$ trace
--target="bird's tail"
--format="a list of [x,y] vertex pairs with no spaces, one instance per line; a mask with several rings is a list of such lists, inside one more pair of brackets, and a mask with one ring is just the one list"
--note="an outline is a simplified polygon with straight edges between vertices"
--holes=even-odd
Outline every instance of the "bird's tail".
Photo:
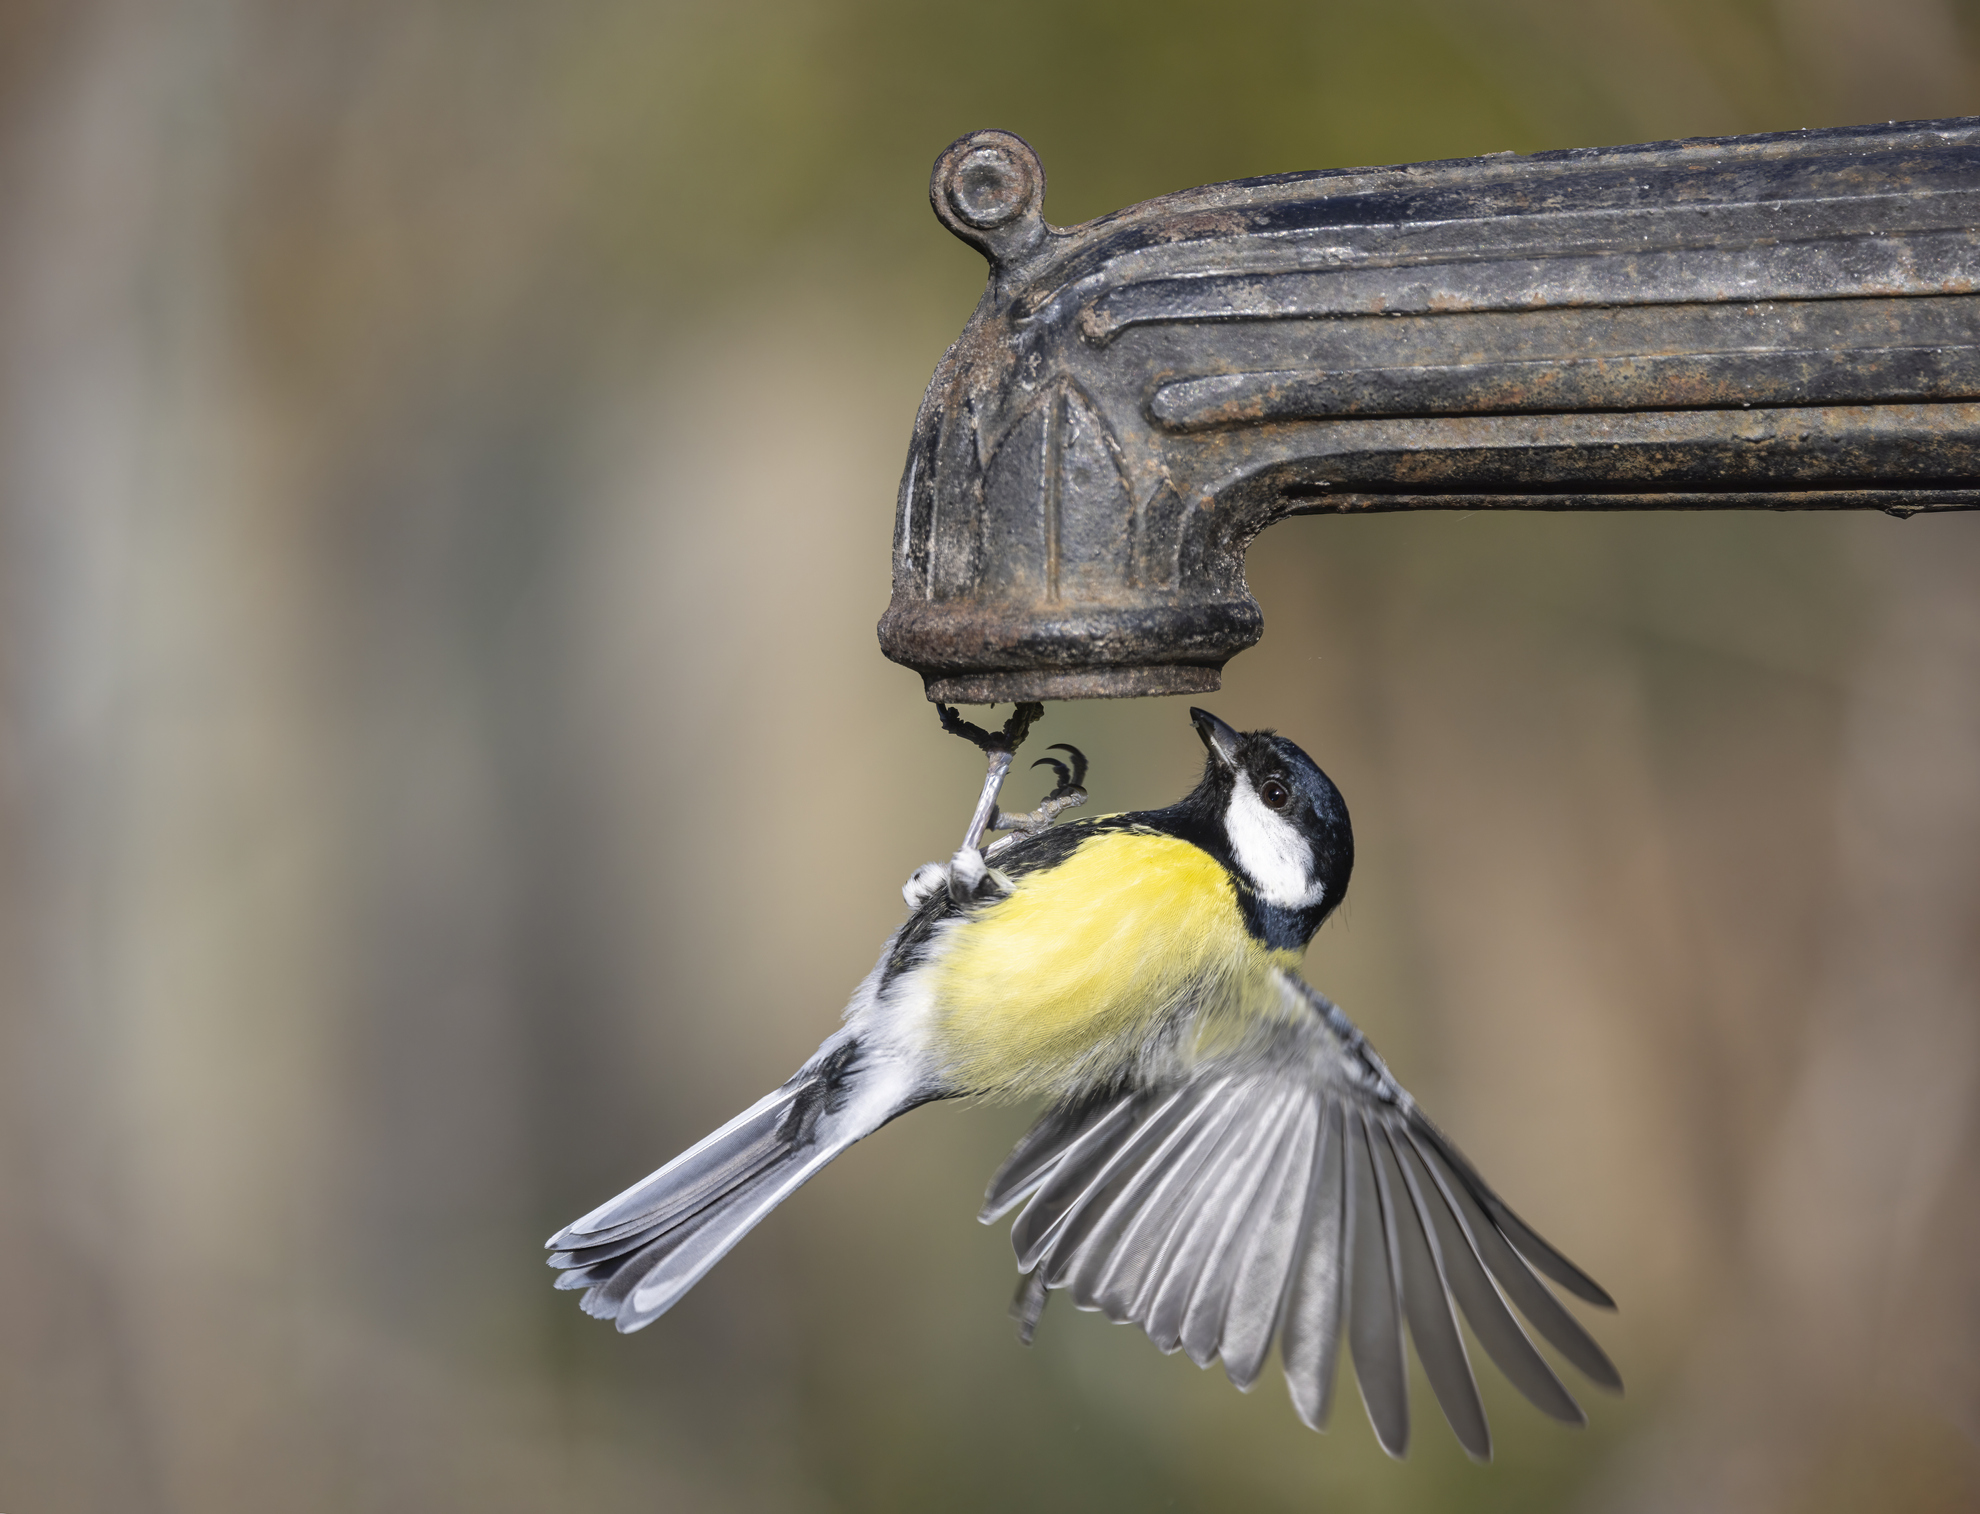
[[844,1032],[829,1039],[793,1079],[642,1181],[551,1237],[549,1265],[563,1270],[556,1287],[585,1290],[581,1307],[596,1317],[614,1319],[621,1332],[639,1329],[669,1309],[754,1226],[842,1151],[920,1101],[904,1067],[864,1057],[859,1043]]

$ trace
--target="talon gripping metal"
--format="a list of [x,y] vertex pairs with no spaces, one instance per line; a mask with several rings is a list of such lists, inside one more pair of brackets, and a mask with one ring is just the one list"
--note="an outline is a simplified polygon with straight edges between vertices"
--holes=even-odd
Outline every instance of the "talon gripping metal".
[[1419,509],[1874,508],[1899,513],[1980,507],[1980,120],[1968,119],[1276,176],[1187,190],[1066,230],[1043,220],[1045,172],[1031,147],[1007,131],[974,132],[937,159],[929,191],[938,218],[990,261],[989,285],[965,330],[937,367],[917,420],[899,495],[891,602],[879,628],[884,653],[923,674],[929,699],[970,703],[1213,691],[1225,661],[1260,638],[1263,615],[1244,585],[1243,553],[1262,529],[1289,514]]

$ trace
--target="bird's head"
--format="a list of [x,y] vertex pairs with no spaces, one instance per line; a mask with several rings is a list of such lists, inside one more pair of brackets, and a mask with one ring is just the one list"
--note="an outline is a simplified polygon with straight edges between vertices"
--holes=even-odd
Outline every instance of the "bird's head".
[[1232,865],[1263,903],[1299,922],[1306,940],[1345,895],[1353,865],[1353,837],[1345,801],[1331,780],[1298,746],[1268,730],[1241,733],[1205,710],[1191,709],[1192,720],[1209,753],[1203,782],[1187,802],[1203,820],[1220,827]]

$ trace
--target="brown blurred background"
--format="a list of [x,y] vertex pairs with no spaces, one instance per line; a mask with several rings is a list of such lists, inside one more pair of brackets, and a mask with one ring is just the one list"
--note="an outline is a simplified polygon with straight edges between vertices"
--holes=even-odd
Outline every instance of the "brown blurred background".
[[[653,1329],[622,1339],[551,1290],[540,1240],[782,1079],[824,1034],[900,912],[900,880],[954,845],[979,769],[875,645],[898,469],[921,386],[981,289],[982,265],[927,214],[927,165],[966,129],[1012,127],[1042,151],[1060,224],[1193,183],[1284,170],[1980,112],[1980,7],[1969,0],[1587,0],[930,5],[924,0],[5,0],[0,25],[0,1499],[5,1514],[580,1510],[1970,1510],[1980,1499],[1980,518],[1430,516],[1285,524],[1252,554],[1269,630],[1211,707],[1300,739],[1344,787],[1362,840],[1353,896],[1308,963],[1517,1207],[1615,1291],[1622,1313],[1594,1321],[1631,1385],[1572,1434],[1489,1382],[1499,1460],[1467,1464],[1424,1393],[1411,1459],[1386,1461],[1348,1390],[1324,1439],[1299,1427],[1274,1374],[1254,1397],[1062,1304],[1026,1352],[1007,1321],[1008,1242],[972,1222],[980,1187],[1029,1111],[942,1107],[891,1127],[808,1188]],[[1053,707],[1044,730],[1090,751],[1101,808],[1165,803],[1201,761],[1180,700]]]

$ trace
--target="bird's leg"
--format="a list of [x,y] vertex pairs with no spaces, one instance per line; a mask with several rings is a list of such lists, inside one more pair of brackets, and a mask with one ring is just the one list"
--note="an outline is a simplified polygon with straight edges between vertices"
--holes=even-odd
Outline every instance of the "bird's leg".
[[962,844],[963,851],[979,849],[984,832],[989,829],[1002,829],[998,804],[1001,788],[1007,777],[1014,757],[1014,751],[994,749],[988,750],[988,768],[979,799],[967,827]]
[[959,904],[979,901],[1009,890],[988,867],[981,845],[984,830],[996,822],[998,794],[1008,773],[1013,754],[1008,751],[990,750],[988,770],[978,803],[967,828],[963,842],[948,864],[946,883],[951,900]]
[[953,707],[937,704],[943,729],[970,741],[986,754],[988,766],[983,786],[960,847],[948,865],[924,864],[903,887],[903,894],[912,907],[943,886],[957,904],[973,903],[1008,891],[1008,883],[986,865],[981,844],[985,830],[998,828],[997,800],[1017,749],[1043,711],[1042,703],[1019,703],[1000,731],[990,732],[963,719]]

